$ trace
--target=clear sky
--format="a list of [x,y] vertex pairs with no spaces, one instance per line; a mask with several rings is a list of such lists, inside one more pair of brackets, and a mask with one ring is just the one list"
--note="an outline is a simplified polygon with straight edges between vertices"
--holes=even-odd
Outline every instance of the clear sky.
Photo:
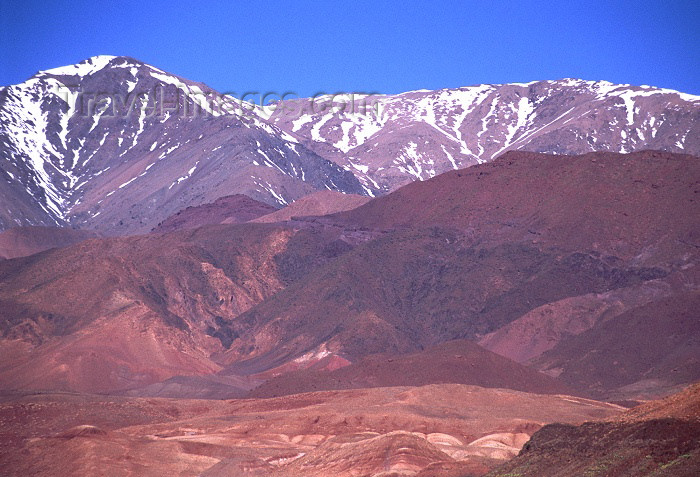
[[66,1],[0,0],[0,86],[22,82],[38,70],[75,63],[95,54],[128,55],[186,78],[203,82],[222,92],[291,91],[305,97],[324,92],[356,91],[393,93],[416,89],[434,89],[485,83],[521,82],[569,77],[665,87],[700,95],[700,1],[614,1],[559,0],[553,1],[452,1],[438,2],[392,1],[188,1]]

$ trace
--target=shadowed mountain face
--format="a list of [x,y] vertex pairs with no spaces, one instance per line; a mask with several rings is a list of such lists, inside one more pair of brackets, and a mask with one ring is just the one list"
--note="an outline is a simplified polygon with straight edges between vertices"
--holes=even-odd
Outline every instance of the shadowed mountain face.
[[[513,244],[493,246],[475,245],[467,238],[451,230],[435,228],[425,230],[392,232],[358,247],[314,272],[306,279],[287,288],[239,317],[231,326],[242,337],[232,344],[232,357],[252,353],[265,363],[283,361],[320,347],[347,354],[355,359],[364,355],[388,351],[402,353],[418,350],[446,340],[461,338],[473,339],[507,324],[535,307],[570,296],[628,286],[664,276],[667,272],[660,268],[628,267],[610,258],[581,253],[570,253],[555,249],[542,250],[531,244]],[[288,344],[282,348],[276,346],[280,341]]]
[[[658,394],[700,378],[695,362],[700,358],[692,316],[697,304],[698,159],[691,156],[647,152],[628,155],[547,156],[530,153],[510,153],[496,161],[410,185],[351,211],[275,224],[220,225],[138,237],[93,240],[0,264],[1,351],[6,363],[0,373],[4,388],[128,392],[139,394],[215,396],[239,395],[275,376],[294,371],[309,381],[280,385],[284,392],[327,387],[345,387],[391,384],[392,365],[375,371],[361,359],[378,353],[422,356],[452,363],[454,359],[421,351],[455,339],[479,340],[483,346],[541,370],[581,392],[619,399]],[[508,360],[490,381],[484,375],[465,373],[460,383],[517,387],[526,370]],[[472,363],[495,362],[486,351],[475,347]],[[521,352],[536,342],[535,352]]]
[[660,388],[661,383],[688,383],[698,380],[700,322],[697,317],[700,306],[700,293],[687,291],[631,309],[580,334],[563,339],[556,347],[535,359],[532,366],[554,375],[580,389],[589,388],[594,395],[605,396],[605,390],[621,387],[623,391],[634,392],[642,396],[647,392]]
[[204,204],[234,193],[241,193],[278,207],[314,191],[330,189],[360,194],[364,191],[353,174],[308,150],[293,137],[259,119],[257,115],[204,85],[183,79],[128,57],[98,56],[76,65],[39,72],[24,83],[3,88],[0,92],[0,151],[1,165],[0,196],[6,206],[0,212],[0,229],[16,225],[69,225],[115,234],[148,232],[169,216],[189,206]]

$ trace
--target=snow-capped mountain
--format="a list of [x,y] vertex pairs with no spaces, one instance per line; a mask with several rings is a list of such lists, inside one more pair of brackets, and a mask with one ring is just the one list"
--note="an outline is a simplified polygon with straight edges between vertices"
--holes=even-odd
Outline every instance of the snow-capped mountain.
[[40,72],[25,82],[0,89],[0,194],[3,206],[0,210],[0,230],[15,225],[68,225],[114,233],[147,232],[163,219],[188,206],[211,202],[222,196],[239,193],[273,204],[282,205],[314,191],[327,189],[356,193],[364,191],[353,174],[307,149],[293,137],[245,110],[231,98],[223,96],[204,85],[185,80],[128,57],[96,56],[78,64]]
[[700,155],[700,97],[669,90],[571,79],[520,84],[484,85],[434,91],[415,91],[391,96],[350,94],[282,101],[263,109],[220,94],[203,84],[189,81],[128,57],[96,56],[77,64],[40,72],[25,82],[0,89],[0,230],[16,225],[64,225],[121,234],[146,232],[185,207],[210,203],[221,197],[239,193],[275,205],[283,205],[320,189],[377,196],[411,181],[426,179],[446,171],[492,160],[504,152],[515,149],[562,154],[577,154],[593,151],[631,152],[647,148]]
[[594,151],[629,152],[648,149],[700,154],[700,97],[665,89],[569,79],[521,84],[483,85],[434,91],[416,91],[395,95],[330,95],[309,99],[282,101],[271,114],[273,124],[302,138],[305,145],[355,173],[369,190],[389,191],[406,182],[427,179],[443,172],[491,160],[506,151],[515,149],[560,154],[579,154]]

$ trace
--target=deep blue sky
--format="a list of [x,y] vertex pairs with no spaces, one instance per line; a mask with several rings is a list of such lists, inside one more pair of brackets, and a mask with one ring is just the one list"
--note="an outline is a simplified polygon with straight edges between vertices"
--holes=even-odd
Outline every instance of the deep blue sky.
[[292,91],[305,97],[320,92],[359,91],[392,93],[415,89],[453,87],[482,83],[520,82],[568,77],[660,86],[700,95],[700,1],[690,1],[566,1],[451,1],[447,2],[243,1],[121,1],[109,2],[0,0],[0,85],[19,83],[39,70],[74,63],[97,54],[129,55],[183,77],[203,82],[222,92],[267,91]]

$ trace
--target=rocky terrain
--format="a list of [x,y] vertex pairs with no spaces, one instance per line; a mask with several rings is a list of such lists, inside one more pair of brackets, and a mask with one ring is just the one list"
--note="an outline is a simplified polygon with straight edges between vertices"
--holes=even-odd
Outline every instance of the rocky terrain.
[[[412,385],[452,382],[544,392],[518,384],[529,366],[559,380],[551,389],[615,400],[647,398],[667,394],[700,378],[696,364],[700,356],[697,337],[697,226],[698,159],[691,156],[645,152],[623,156],[598,153],[575,158],[511,152],[499,160],[412,184],[352,210],[326,216],[299,218],[276,224],[223,224],[134,237],[92,239],[75,245],[0,263],[0,349],[6,360],[0,374],[4,389],[56,390],[184,397],[240,397],[266,381],[283,392],[402,384],[393,377],[405,365],[417,373]],[[450,356],[422,351],[455,339],[473,340],[520,363],[497,360],[480,347]],[[456,355],[471,355],[477,370],[497,363],[493,373],[454,372],[451,380],[429,371],[439,362],[460,363]],[[388,355],[407,355],[378,371],[367,363],[380,362]],[[509,185],[509,195],[494,194]],[[547,177],[547,190],[537,186]]]
[[0,197],[7,206],[0,209],[0,229],[28,225],[71,226],[119,235],[148,232],[168,217],[188,207],[209,203],[237,192],[278,207],[321,189],[373,196],[384,194],[414,180],[424,180],[446,171],[493,160],[505,151],[524,150],[557,154],[580,154],[594,151],[627,152],[651,149],[700,155],[699,134],[700,102],[699,97],[664,89],[570,79],[522,84],[480,85],[448,90],[409,92],[393,96],[352,94],[283,101],[262,107],[215,91],[203,84],[184,79],[129,57],[96,56],[77,64],[39,72],[23,83],[0,88]]
[[385,95],[326,96],[254,106],[128,57],[97,56],[72,66],[39,72],[22,84],[0,88],[0,396],[0,466],[7,475],[358,476],[396,477],[697,475],[699,458],[700,304],[700,158],[698,97],[668,90],[570,79]]
[[183,79],[128,57],[97,56],[78,64],[40,72],[25,82],[0,89],[0,152],[1,164],[0,196],[5,205],[0,212],[0,227],[4,229],[14,225],[67,225],[114,234],[147,233],[164,219],[189,206],[197,206],[237,192],[278,207],[317,190],[330,189],[360,194],[364,191],[353,174],[308,150],[294,138],[245,110],[239,103],[201,84]]
[[237,337],[228,325],[239,314],[304,276],[313,268],[352,246],[339,238],[339,231],[316,228],[298,230],[263,224],[247,225],[222,225],[165,234],[88,240],[71,247],[51,250],[38,255],[0,262],[0,313],[3,339],[0,347],[8,365],[0,371],[3,388],[54,389],[93,392],[110,392],[158,382],[176,375],[210,374],[220,370],[217,355],[226,350]]
[[546,423],[556,421],[577,424],[588,420],[609,417],[621,412],[618,406],[565,396],[548,396],[451,384],[416,387],[398,387],[311,393],[273,399],[239,400],[183,400],[107,397],[67,394],[53,394],[4,396],[0,406],[0,433],[3,439],[0,458],[4,471],[14,475],[54,476],[101,473],[115,476],[161,475],[165,472],[184,476],[273,475],[336,476],[379,475],[430,475],[436,477],[469,471],[481,475],[515,455],[530,435]]
[[546,476],[581,475],[618,477],[629,476],[695,476],[700,470],[700,386],[695,385],[680,393],[658,402],[651,402],[602,422],[592,422],[577,426],[561,424],[548,425],[533,435],[532,439],[525,444],[518,457],[500,467],[488,476]]
[[290,133],[299,136],[310,149],[354,172],[367,188],[387,192],[414,180],[424,180],[447,171],[489,161],[510,150],[522,150],[555,154],[582,154],[595,151],[626,153],[648,149],[694,154],[700,154],[700,97],[647,86],[620,85],[604,81],[587,81],[576,79],[563,79],[554,81],[538,81],[524,84],[476,85],[455,89],[413,91],[395,95],[341,94],[281,102],[268,110],[273,124]]

